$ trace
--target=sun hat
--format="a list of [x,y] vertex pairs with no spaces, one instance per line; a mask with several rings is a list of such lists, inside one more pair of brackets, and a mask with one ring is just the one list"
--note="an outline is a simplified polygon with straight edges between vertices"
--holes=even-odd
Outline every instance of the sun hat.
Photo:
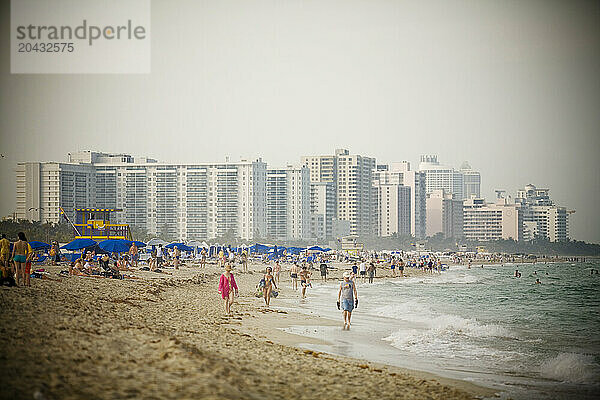
[[348,278],[350,277],[350,273],[348,272],[344,272],[343,275],[344,278]]
[[232,268],[231,267],[228,263],[226,266],[225,264],[225,270],[227,271],[231,271]]

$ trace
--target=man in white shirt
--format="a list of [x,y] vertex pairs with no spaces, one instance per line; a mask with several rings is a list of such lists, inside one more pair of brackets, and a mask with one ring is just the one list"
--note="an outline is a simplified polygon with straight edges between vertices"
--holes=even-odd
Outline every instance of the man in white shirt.
[[359,269],[359,273],[363,283],[365,282],[366,278],[366,264],[364,260],[365,259],[363,259],[360,264]]

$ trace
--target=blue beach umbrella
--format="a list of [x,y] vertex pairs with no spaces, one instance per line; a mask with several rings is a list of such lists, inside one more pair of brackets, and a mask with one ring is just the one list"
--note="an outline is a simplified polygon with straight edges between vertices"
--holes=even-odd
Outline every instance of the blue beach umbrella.
[[30,241],[32,242],[28,242],[32,249],[34,250],[43,249],[47,249],[51,247],[52,246],[48,244],[43,242],[37,241]]
[[98,243],[99,247],[104,250],[111,253],[124,253],[129,251],[130,245],[129,241],[121,239],[108,239],[110,240],[105,240]]
[[93,246],[97,244],[97,242],[91,239],[86,238],[82,238],[80,239],[76,239],[69,243],[61,247],[62,249],[74,251],[72,250],[78,250]]
[[324,249],[318,246],[313,246],[309,248],[306,250],[312,251],[316,251],[323,252],[324,250]]

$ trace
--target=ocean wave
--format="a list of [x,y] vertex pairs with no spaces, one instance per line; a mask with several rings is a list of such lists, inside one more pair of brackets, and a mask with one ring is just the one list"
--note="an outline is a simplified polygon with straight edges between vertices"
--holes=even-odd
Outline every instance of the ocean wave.
[[542,363],[540,367],[540,373],[542,377],[548,378],[562,382],[575,383],[593,383],[597,384],[600,380],[600,367],[595,361],[592,355],[572,353],[560,353],[557,356]]

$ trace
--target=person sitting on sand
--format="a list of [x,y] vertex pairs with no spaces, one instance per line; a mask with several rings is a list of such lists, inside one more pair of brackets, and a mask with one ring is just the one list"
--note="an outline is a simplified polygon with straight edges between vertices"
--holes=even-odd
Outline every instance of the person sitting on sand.
[[231,272],[231,266],[226,264],[225,270],[222,274],[219,281],[218,291],[221,295],[224,302],[225,307],[225,311],[227,315],[232,315],[231,306],[234,302],[234,290],[236,296],[238,293],[238,287],[236,283],[233,275]]
[[311,286],[310,279],[311,273],[306,266],[303,266],[301,271],[299,275],[301,287],[302,287],[302,298],[306,298],[306,290],[308,286]]
[[337,307],[340,311],[340,305],[343,312],[344,324],[343,330],[349,330],[351,322],[351,315],[353,310],[358,304],[358,300],[356,286],[354,282],[350,280],[350,272],[344,272],[343,277],[344,280],[340,283],[340,287],[338,293]]
[[269,307],[272,290],[273,287],[277,288],[274,277],[272,274],[272,268],[267,266],[265,274],[263,278],[264,280],[263,295],[265,302],[266,306]]

